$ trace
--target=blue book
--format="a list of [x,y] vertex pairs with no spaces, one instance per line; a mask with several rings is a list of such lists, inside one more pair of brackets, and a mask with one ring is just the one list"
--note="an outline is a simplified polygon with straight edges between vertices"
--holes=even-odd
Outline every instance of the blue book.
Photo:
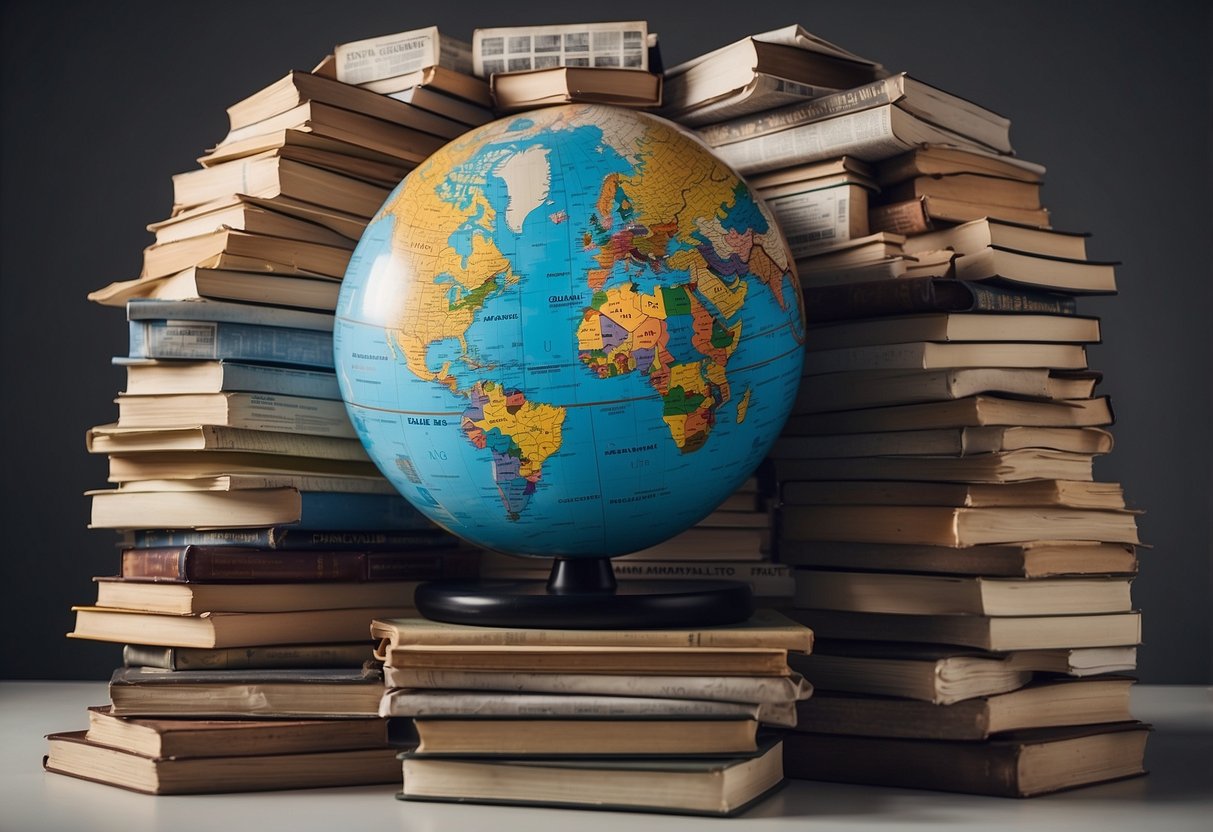
[[289,526],[298,529],[324,530],[334,532],[414,531],[438,528],[406,500],[397,494],[380,494],[302,491],[288,487],[261,489],[243,489],[232,491],[139,491],[116,489],[88,492],[92,499],[91,527],[118,529],[191,529]]
[[293,551],[342,551],[387,552],[406,550],[456,549],[461,543],[457,537],[433,526],[407,530],[355,530],[309,529],[285,526],[263,528],[233,528],[193,530],[141,529],[124,532],[119,543],[121,548],[142,549],[194,546],[261,549]]
[[237,391],[333,400],[341,399],[336,375],[333,371],[255,363],[215,360],[195,361],[114,357],[111,363],[125,368],[127,378],[124,393],[134,395],[193,394]]
[[334,325],[334,314],[275,306],[207,300],[169,300],[140,298],[128,300],[126,308],[128,320],[167,320],[204,321],[247,324],[332,332]]
[[189,359],[214,359],[269,363],[335,369],[332,331],[325,331],[214,321],[164,320],[129,320],[129,358]]

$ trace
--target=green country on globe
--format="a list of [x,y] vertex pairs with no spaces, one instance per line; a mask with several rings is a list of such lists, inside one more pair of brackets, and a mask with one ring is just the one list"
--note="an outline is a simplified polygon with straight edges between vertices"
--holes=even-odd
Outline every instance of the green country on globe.
[[784,240],[768,210],[739,177],[685,130],[645,113],[597,105],[567,105],[509,117],[473,130],[439,150],[405,178],[366,228],[347,270],[337,308],[334,349],[342,395],[367,452],[397,489],[437,524],[476,544],[511,554],[612,557],[654,545],[700,521],[755,472],[790,413],[803,367],[804,321],[799,288]]

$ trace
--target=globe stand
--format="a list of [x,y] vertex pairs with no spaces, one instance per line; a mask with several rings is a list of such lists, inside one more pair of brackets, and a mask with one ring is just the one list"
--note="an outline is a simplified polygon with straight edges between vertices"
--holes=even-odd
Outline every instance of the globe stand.
[[698,627],[738,623],[750,617],[754,607],[749,585],[735,581],[684,580],[628,581],[618,584],[609,558],[556,558],[547,582],[516,580],[440,580],[423,583],[417,588],[414,601],[419,613],[434,621],[483,626],[562,629],[641,629]]

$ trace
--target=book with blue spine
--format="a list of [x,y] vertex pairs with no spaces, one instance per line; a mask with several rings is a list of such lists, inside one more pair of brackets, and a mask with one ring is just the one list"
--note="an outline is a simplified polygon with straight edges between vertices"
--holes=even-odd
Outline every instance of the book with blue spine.
[[129,325],[129,358],[213,359],[258,362],[335,369],[332,332],[229,322],[174,320],[130,320]]
[[125,368],[127,381],[124,393],[137,395],[160,394],[189,394],[240,391],[332,400],[341,400],[339,386],[334,372],[304,368],[221,360],[192,361],[188,360],[167,360],[114,357],[112,364]]
[[235,323],[323,331],[331,331],[334,323],[334,314],[276,306],[197,299],[189,300],[170,300],[142,298],[128,300],[126,307],[128,321],[149,320],[170,321],[179,320]]

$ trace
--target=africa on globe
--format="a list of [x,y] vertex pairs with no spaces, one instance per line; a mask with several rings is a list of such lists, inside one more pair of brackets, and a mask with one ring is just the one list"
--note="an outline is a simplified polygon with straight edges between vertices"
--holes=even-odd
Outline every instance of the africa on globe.
[[335,335],[336,368],[348,412],[370,456],[397,489],[437,524],[478,545],[515,554],[613,557],[657,544],[701,520],[751,476],[779,432],[794,402],[803,362],[804,322],[799,289],[785,243],[769,212],[739,177],[683,129],[648,114],[606,106],[567,105],[503,119],[469,132],[438,151],[404,179],[367,227],[350,262],[339,297]]

